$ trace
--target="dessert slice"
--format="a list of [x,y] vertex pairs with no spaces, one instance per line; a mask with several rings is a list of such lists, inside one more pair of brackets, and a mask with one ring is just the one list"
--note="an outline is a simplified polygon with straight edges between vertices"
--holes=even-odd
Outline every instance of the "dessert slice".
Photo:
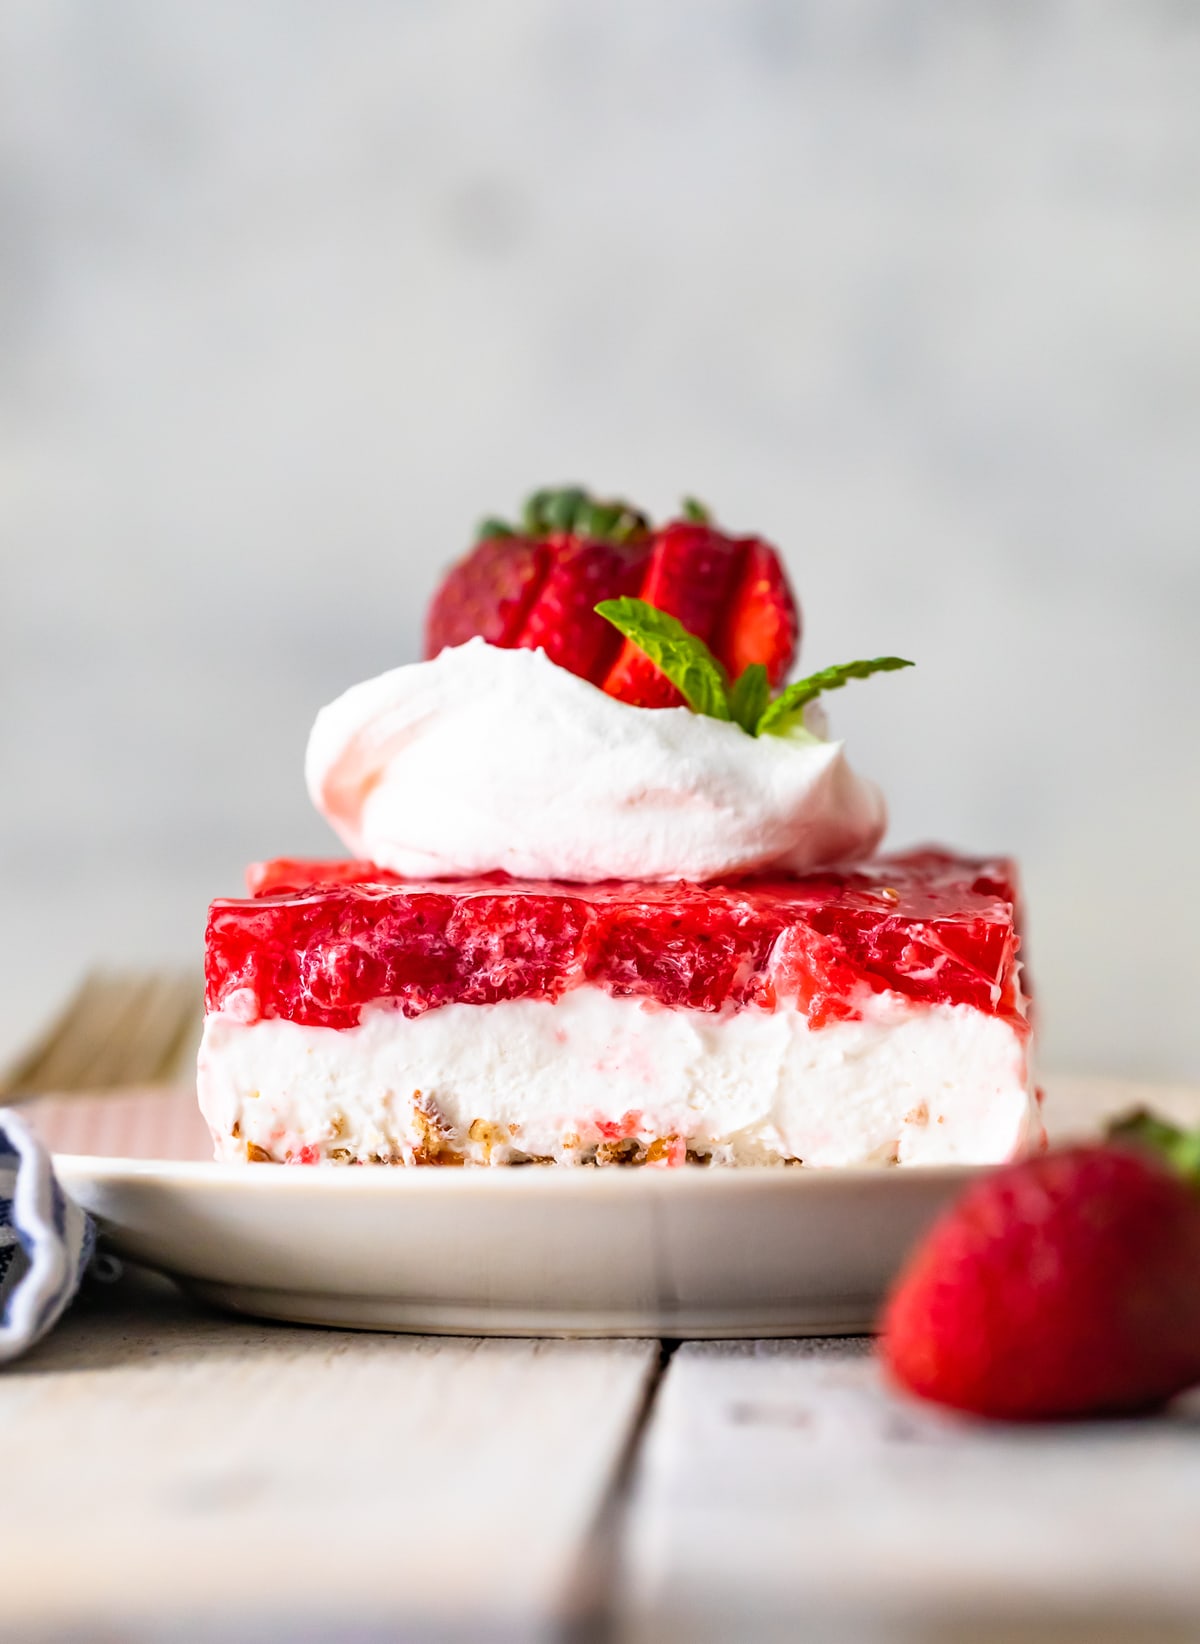
[[458,881],[413,881],[358,863],[273,862],[251,870],[252,898],[214,902],[207,931],[207,1019],[199,1066],[200,1101],[221,1158],[307,1163],[480,1164],[860,1164],[1000,1161],[1022,1151],[1041,1133],[1028,1065],[1029,1013],[1021,982],[1013,866],[925,850],[838,872],[696,884],[516,882],[501,875]]
[[222,1158],[303,1162],[430,1164],[852,1164],[1003,1160],[1038,1138],[1012,867],[930,851],[873,860],[887,824],[882,794],[850,767],[815,703],[824,692],[912,664],[888,655],[828,667],[785,685],[799,642],[801,615],[779,556],[761,537],[724,534],[697,503],[659,527],[628,505],[599,502],[577,487],[534,494],[517,528],[492,520],[436,593],[426,626],[426,659],[354,686],[318,714],[305,757],[309,794],[355,860],[266,863],[251,871],[251,898],[213,903],[207,937],[208,1015],[198,1071],[201,1103]]

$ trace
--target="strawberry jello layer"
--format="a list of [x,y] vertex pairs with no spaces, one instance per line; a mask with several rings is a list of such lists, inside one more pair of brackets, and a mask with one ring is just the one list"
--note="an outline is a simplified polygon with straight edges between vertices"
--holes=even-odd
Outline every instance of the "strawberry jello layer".
[[849,872],[712,885],[522,883],[508,879],[406,882],[361,863],[269,863],[254,871],[255,897],[213,903],[207,937],[208,1018],[200,1061],[200,1098],[221,1158],[413,1164],[508,1163],[746,1163],[991,1162],[1019,1153],[1039,1129],[1027,1065],[1028,1015],[1020,980],[1012,865],[928,851],[882,859]]

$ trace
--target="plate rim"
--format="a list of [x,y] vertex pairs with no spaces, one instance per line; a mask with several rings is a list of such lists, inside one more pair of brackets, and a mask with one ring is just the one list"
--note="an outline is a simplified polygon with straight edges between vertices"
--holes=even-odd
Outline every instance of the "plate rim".
[[142,1159],[114,1156],[55,1153],[54,1166],[65,1186],[84,1178],[95,1183],[146,1182],[184,1187],[196,1184],[266,1193],[385,1194],[438,1193],[455,1196],[498,1194],[625,1195],[645,1189],[659,1194],[724,1193],[771,1184],[786,1191],[830,1192],[847,1185],[865,1187],[900,1181],[922,1184],[972,1181],[1001,1168],[1002,1164],[958,1163],[907,1165],[800,1166],[792,1168],[758,1165],[669,1168],[652,1166],[595,1168],[565,1166],[466,1168],[364,1166],[360,1168],[292,1165],[263,1165],[197,1160]]

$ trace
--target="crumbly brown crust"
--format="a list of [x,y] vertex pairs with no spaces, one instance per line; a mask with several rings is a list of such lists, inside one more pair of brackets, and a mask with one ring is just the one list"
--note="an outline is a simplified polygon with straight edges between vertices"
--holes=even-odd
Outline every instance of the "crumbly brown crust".
[[[479,1119],[470,1126],[469,1139],[475,1146],[468,1151],[459,1149],[431,1119],[422,1129],[422,1140],[409,1151],[358,1156],[345,1147],[331,1148],[320,1160],[308,1161],[351,1166],[381,1165],[405,1168],[450,1167],[513,1168],[562,1165],[568,1168],[627,1168],[671,1163],[708,1168],[713,1157],[707,1150],[681,1146],[679,1137],[665,1136],[645,1141],[630,1137],[569,1148],[563,1159],[524,1153],[514,1146],[504,1128]],[[299,1162],[290,1158],[278,1158],[256,1144],[246,1143],[245,1151],[248,1161],[285,1164]],[[781,1164],[798,1165],[803,1162],[798,1159],[784,1159]]]

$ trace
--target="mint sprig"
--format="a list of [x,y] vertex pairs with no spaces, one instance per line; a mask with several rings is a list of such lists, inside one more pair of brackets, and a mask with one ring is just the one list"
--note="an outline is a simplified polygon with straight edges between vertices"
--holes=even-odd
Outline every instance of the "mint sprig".
[[676,688],[695,712],[726,721],[732,718],[728,681],[725,670],[702,640],[688,631],[676,618],[637,598],[623,596],[599,603],[594,609],[645,654]]
[[732,687],[729,694],[730,717],[750,735],[757,737],[762,720],[770,701],[770,687],[766,667],[760,663],[753,663],[746,667]]
[[677,619],[640,599],[628,596],[600,602],[594,609],[642,652],[677,689],[694,712],[738,724],[748,735],[787,735],[802,718],[805,706],[827,691],[842,688],[850,679],[865,679],[874,674],[914,666],[906,659],[888,656],[832,666],[791,684],[772,700],[766,668],[762,663],[751,663],[731,685],[726,670],[702,639],[688,631]]
[[767,707],[758,722],[757,734],[784,734],[796,723],[801,720],[805,706],[826,692],[844,687],[851,679],[865,679],[877,673],[894,671],[915,665],[908,660],[891,655],[828,667],[788,686]]

